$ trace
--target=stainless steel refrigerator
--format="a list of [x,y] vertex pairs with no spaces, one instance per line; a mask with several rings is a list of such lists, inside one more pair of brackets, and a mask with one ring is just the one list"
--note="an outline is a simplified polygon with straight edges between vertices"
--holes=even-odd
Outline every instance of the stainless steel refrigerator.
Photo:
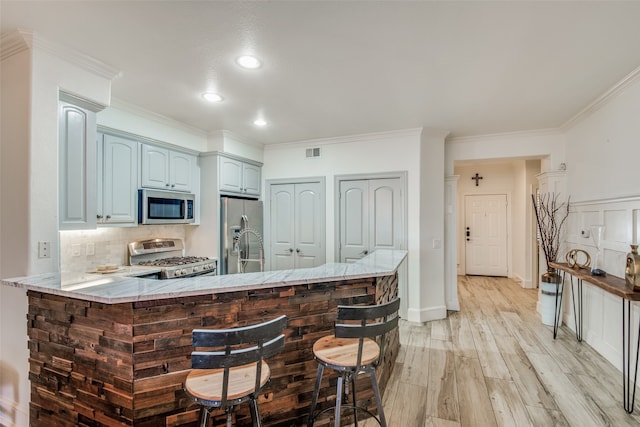
[[242,272],[256,272],[264,270],[263,222],[263,201],[242,199],[227,197],[221,197],[221,217],[219,274],[232,274]]

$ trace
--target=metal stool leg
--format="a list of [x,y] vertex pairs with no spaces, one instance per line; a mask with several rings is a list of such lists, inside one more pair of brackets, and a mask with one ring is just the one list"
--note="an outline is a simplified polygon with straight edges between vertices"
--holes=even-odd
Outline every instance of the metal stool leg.
[[251,413],[252,422],[252,426],[257,427],[262,427],[262,421],[260,416],[258,404],[257,399],[257,397],[253,397],[249,402]]
[[226,407],[227,416],[227,420],[226,427],[232,427],[232,408],[234,407],[228,407],[227,409]]
[[201,406],[200,421],[200,427],[207,427],[208,422],[210,414],[209,409],[203,406]]
[[354,427],[358,427],[358,413],[357,409],[356,390],[356,379],[357,373],[353,373],[351,376],[352,399],[353,400],[354,412]]
[[337,386],[336,398],[335,415],[335,427],[340,427],[341,409],[342,398],[344,387],[345,374],[343,373],[338,377]]
[[314,391],[310,408],[309,416],[307,424],[308,427],[312,427],[314,420],[314,414],[316,407],[323,374],[324,366],[319,363],[318,366],[317,376],[315,384]]
[[377,407],[378,414],[381,427],[387,427],[386,420],[384,413],[384,409],[383,409],[381,396],[374,367],[370,368],[369,373],[374,391],[376,399]]

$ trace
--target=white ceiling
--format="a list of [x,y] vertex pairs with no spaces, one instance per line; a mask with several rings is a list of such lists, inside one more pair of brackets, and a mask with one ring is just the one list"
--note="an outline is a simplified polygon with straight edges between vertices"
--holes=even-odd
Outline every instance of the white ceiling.
[[[303,1],[238,2],[198,1],[1,1],[0,6],[0,30],[4,33],[17,28],[30,29],[43,38],[74,48],[122,71],[122,76],[113,81],[113,97],[206,131],[227,129],[248,139],[267,144],[428,126],[451,131],[454,137],[559,127],[640,65],[640,2],[520,1],[501,2]],[[259,70],[241,70],[233,62],[242,53],[254,53],[265,62]],[[199,95],[211,87],[226,97],[222,104],[208,104]],[[260,114],[271,123],[265,128],[257,128],[251,123]]]

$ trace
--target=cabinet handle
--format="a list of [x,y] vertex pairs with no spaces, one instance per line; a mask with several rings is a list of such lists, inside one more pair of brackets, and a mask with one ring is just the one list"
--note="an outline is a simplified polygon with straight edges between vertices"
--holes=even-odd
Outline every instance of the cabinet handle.
[[100,214],[97,214],[96,217],[97,219],[101,219],[104,217]]
[[172,189],[174,186],[175,188],[175,184],[171,184]]
[[289,253],[293,253],[293,249],[291,248],[288,249]]
[[111,219],[111,215],[107,215],[106,218],[107,220]]
[[301,252],[299,248],[296,248],[296,253],[300,253]]
[[168,187],[171,185],[168,183],[166,183],[165,186]]

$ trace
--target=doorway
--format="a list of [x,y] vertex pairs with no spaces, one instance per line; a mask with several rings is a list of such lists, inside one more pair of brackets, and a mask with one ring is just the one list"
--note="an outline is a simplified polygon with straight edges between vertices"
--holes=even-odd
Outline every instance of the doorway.
[[507,194],[495,194],[491,195],[465,195],[465,227],[464,231],[465,245],[465,271],[467,275],[498,276],[508,277],[507,243]]

